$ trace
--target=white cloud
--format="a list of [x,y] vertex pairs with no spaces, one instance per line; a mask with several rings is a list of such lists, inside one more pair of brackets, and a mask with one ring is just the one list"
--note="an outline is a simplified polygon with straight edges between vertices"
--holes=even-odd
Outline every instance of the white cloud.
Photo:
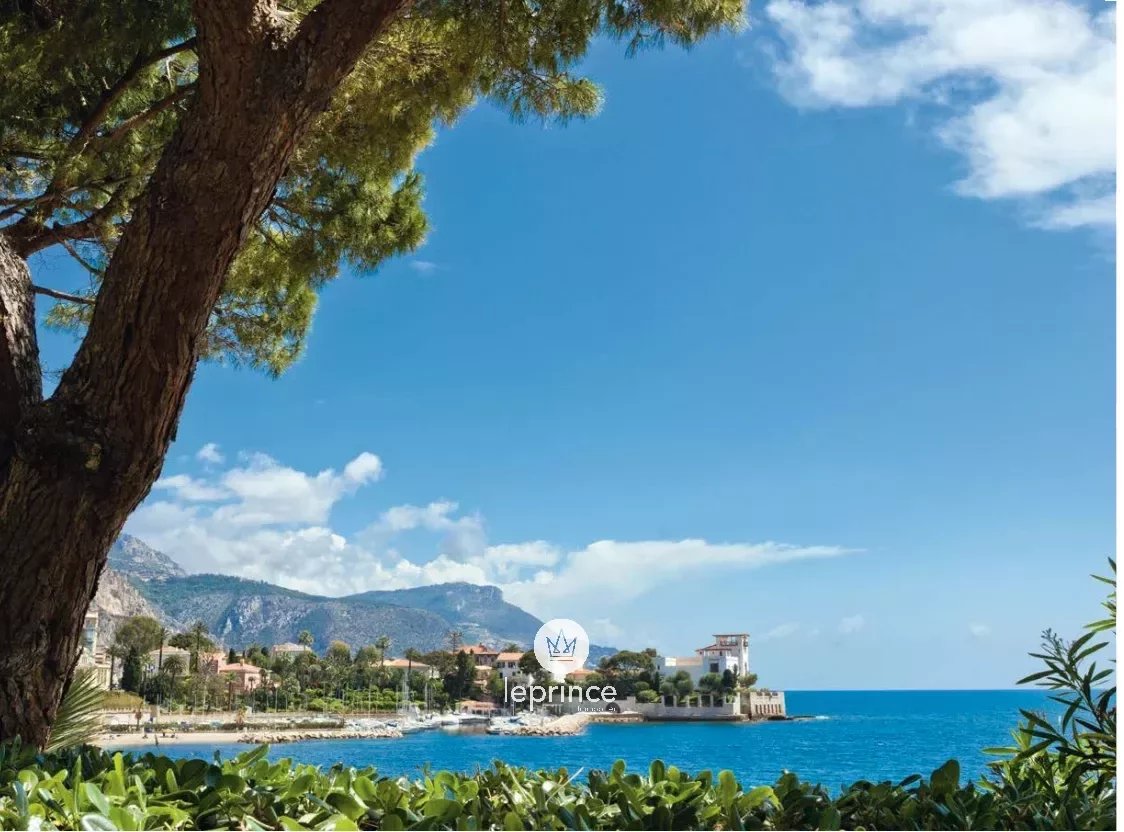
[[[424,505],[400,505],[385,509],[361,532],[349,538],[330,527],[331,510],[339,500],[382,477],[382,465],[376,455],[364,452],[345,465],[341,473],[329,468],[314,475],[291,468],[263,454],[251,455],[232,468],[199,480],[181,473],[166,477],[158,483],[160,497],[147,502],[129,519],[128,530],[177,559],[188,571],[232,574],[321,595],[344,595],[372,589],[391,589],[455,581],[500,586],[508,600],[543,618],[566,616],[589,622],[594,637],[612,642],[621,639],[621,629],[605,615],[615,605],[636,599],[661,586],[801,560],[839,557],[850,551],[837,546],[797,546],[779,543],[712,543],[699,539],[675,541],[598,541],[572,551],[542,540],[489,545],[481,515],[462,512],[452,500],[437,500]],[[420,531],[436,535],[436,551],[424,561],[404,557],[393,547],[398,537]]]
[[1062,0],[830,0],[815,4],[794,0],[770,0],[764,12],[775,26],[782,44],[773,64],[783,93],[800,106],[868,107],[910,101],[934,106],[939,114],[935,130],[937,138],[964,158],[968,173],[956,186],[961,193],[982,198],[1025,198],[1037,224],[1050,228],[1111,225],[1114,221],[1115,153],[1115,80],[1114,11],[1109,7]]
[[789,637],[797,633],[800,629],[798,624],[794,623],[783,623],[772,628],[756,638],[757,642],[765,642]]
[[419,273],[424,275],[431,274],[439,268],[437,263],[430,261],[418,259],[412,259],[408,264],[410,268]]
[[580,550],[566,553],[553,570],[542,569],[522,580],[501,584],[507,599],[542,617],[591,617],[613,605],[637,598],[661,585],[689,580],[692,576],[713,575],[720,569],[727,574],[801,560],[838,557],[852,551],[838,546],[797,546],[779,543],[711,543],[699,538],[679,541],[597,541]]
[[200,501],[204,502],[221,500],[229,496],[229,492],[218,486],[212,485],[184,474],[159,478],[153,487],[159,490],[168,490],[174,492],[175,496],[181,500],[191,502]]
[[456,516],[459,507],[457,503],[449,500],[438,500],[425,506],[405,505],[393,507],[383,512],[379,519],[360,533],[360,539],[376,546],[382,545],[397,534],[418,529],[443,532],[442,551],[457,560],[463,560],[480,555],[487,546],[483,520],[478,514]]
[[838,629],[840,633],[846,635],[855,633],[861,630],[865,627],[865,618],[861,615],[857,614],[851,616],[845,617],[840,621]]
[[314,476],[282,465],[264,454],[251,455],[246,466],[229,470],[221,477],[221,485],[238,501],[218,509],[215,516],[232,525],[253,526],[275,524],[324,523],[333,505],[344,496],[381,477],[382,467],[379,457],[364,451],[347,464],[341,474],[327,468]]
[[991,633],[991,629],[989,625],[978,623],[973,623],[969,625],[969,631],[974,638],[987,638]]
[[216,443],[211,442],[204,445],[196,454],[196,459],[206,464],[218,465],[223,463],[225,459],[224,455],[220,452],[219,447]]

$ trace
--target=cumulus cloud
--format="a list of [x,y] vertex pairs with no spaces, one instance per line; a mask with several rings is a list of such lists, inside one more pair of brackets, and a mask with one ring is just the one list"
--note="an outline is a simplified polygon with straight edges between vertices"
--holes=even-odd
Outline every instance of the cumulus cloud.
[[310,523],[317,524],[325,522],[332,506],[342,497],[381,477],[382,466],[378,456],[364,451],[346,465],[341,474],[330,468],[311,475],[283,465],[265,454],[252,454],[244,466],[228,470],[221,478],[221,486],[235,498],[236,502],[219,508],[215,516],[233,525],[256,526],[274,524]]
[[955,186],[964,194],[980,198],[1022,198],[1038,224],[1055,229],[1113,225],[1115,177],[1115,83],[1114,9],[1107,5],[1058,0],[828,0],[819,4],[794,0],[771,0],[764,9],[781,41],[773,63],[782,93],[799,105],[813,107],[868,107],[911,101],[934,107],[936,138],[963,157],[968,174]]
[[[440,499],[424,505],[403,504],[384,509],[362,530],[349,538],[331,527],[332,508],[341,500],[381,478],[384,468],[376,455],[364,452],[342,467],[309,474],[260,454],[246,455],[230,469],[196,476],[181,472],[161,479],[152,497],[129,519],[128,530],[177,559],[190,571],[223,573],[267,581],[314,594],[343,595],[374,589],[391,589],[456,581],[499,586],[510,601],[546,619],[563,615],[589,621],[596,638],[620,636],[619,628],[604,614],[615,604],[631,601],[658,587],[723,570],[724,575],[799,560],[839,557],[850,551],[838,546],[798,546],[781,543],[713,543],[702,539],[631,541],[601,540],[571,551],[544,540],[490,544],[481,515],[462,511],[455,501]],[[404,534],[427,533],[435,539],[435,550],[427,559],[407,558],[395,548]]]
[[221,464],[226,461],[224,455],[220,452],[219,447],[216,443],[211,442],[204,445],[196,454],[196,459],[203,463],[217,465]]
[[209,484],[185,474],[179,474],[174,476],[162,477],[153,485],[154,489],[172,491],[178,499],[190,502],[200,501],[204,502],[221,500],[229,496],[228,492],[220,486]]
[[865,618],[861,615],[857,614],[852,616],[844,617],[839,624],[838,629],[841,634],[846,635],[857,633],[865,627]]

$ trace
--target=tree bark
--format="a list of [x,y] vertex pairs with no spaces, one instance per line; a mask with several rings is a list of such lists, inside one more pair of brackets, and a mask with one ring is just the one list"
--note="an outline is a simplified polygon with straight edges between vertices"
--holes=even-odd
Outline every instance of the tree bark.
[[161,158],[109,263],[86,337],[50,399],[41,400],[28,270],[0,234],[0,533],[0,741],[19,734],[28,743],[45,744],[63,690],[75,664],[82,623],[114,539],[159,474],[191,382],[204,331],[231,262],[269,200],[296,145],[367,47],[390,23],[405,0],[325,0],[292,30],[267,0],[195,0],[199,60],[199,90]]

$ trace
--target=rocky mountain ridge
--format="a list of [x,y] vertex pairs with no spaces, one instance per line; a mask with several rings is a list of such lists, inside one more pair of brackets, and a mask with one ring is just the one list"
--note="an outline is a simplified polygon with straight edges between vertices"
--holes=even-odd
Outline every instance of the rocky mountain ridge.
[[170,629],[181,630],[201,619],[224,646],[239,649],[252,643],[273,644],[296,640],[302,629],[311,631],[318,651],[337,639],[356,647],[372,643],[381,636],[390,636],[395,655],[411,647],[424,651],[447,646],[449,632],[458,631],[464,644],[481,642],[497,648],[513,642],[529,648],[542,621],[506,601],[498,587],[455,583],[385,591],[374,591],[338,598],[311,595],[263,582],[222,575],[189,575],[171,557],[128,535],[123,535],[110,552],[109,567],[104,571],[95,602],[106,623],[100,637],[105,644],[106,634],[126,615],[151,615],[167,623]]

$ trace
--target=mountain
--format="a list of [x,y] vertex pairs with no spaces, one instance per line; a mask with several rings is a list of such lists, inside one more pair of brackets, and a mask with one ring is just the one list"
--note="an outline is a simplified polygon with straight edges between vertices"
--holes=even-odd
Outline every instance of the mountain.
[[390,636],[396,652],[408,647],[429,650],[440,646],[451,626],[447,620],[430,611],[384,603],[330,598],[306,594],[267,583],[222,575],[194,575],[138,584],[138,588],[150,602],[170,618],[189,623],[200,619],[227,647],[242,648],[251,643],[272,644],[295,641],[302,630],[309,630],[313,635],[316,649],[323,649],[333,640],[342,640],[355,647],[372,643],[382,635]]
[[161,612],[139,592],[127,576],[109,567],[103,571],[93,603],[99,614],[98,635],[99,643],[107,647],[112,641],[118,625],[126,618],[142,615],[168,620]]
[[500,588],[457,582],[405,589],[382,591],[370,591],[346,597],[340,600],[418,608],[437,614],[462,633],[465,643],[486,642],[502,646],[509,642],[530,646],[538,629],[542,626],[542,621],[516,606],[504,601]]
[[[156,616],[173,629],[182,630],[201,619],[225,646],[240,649],[252,643],[271,644],[295,641],[302,630],[310,630],[318,651],[336,639],[357,647],[372,643],[382,635],[390,636],[395,655],[410,647],[425,651],[445,646],[449,631],[460,630],[464,644],[481,642],[499,649],[512,641],[529,649],[542,621],[505,600],[497,587],[452,583],[389,591],[372,591],[336,599],[286,589],[272,584],[223,575],[188,575],[173,559],[136,538],[123,534],[110,552],[109,567],[104,571],[95,602],[111,627],[123,616],[142,614]],[[591,655],[594,659],[613,650],[593,645]]]
[[109,555],[108,566],[115,571],[143,581],[158,580],[177,577],[183,577],[187,574],[174,560],[164,553],[153,548],[139,539],[127,534],[121,534],[111,549]]

